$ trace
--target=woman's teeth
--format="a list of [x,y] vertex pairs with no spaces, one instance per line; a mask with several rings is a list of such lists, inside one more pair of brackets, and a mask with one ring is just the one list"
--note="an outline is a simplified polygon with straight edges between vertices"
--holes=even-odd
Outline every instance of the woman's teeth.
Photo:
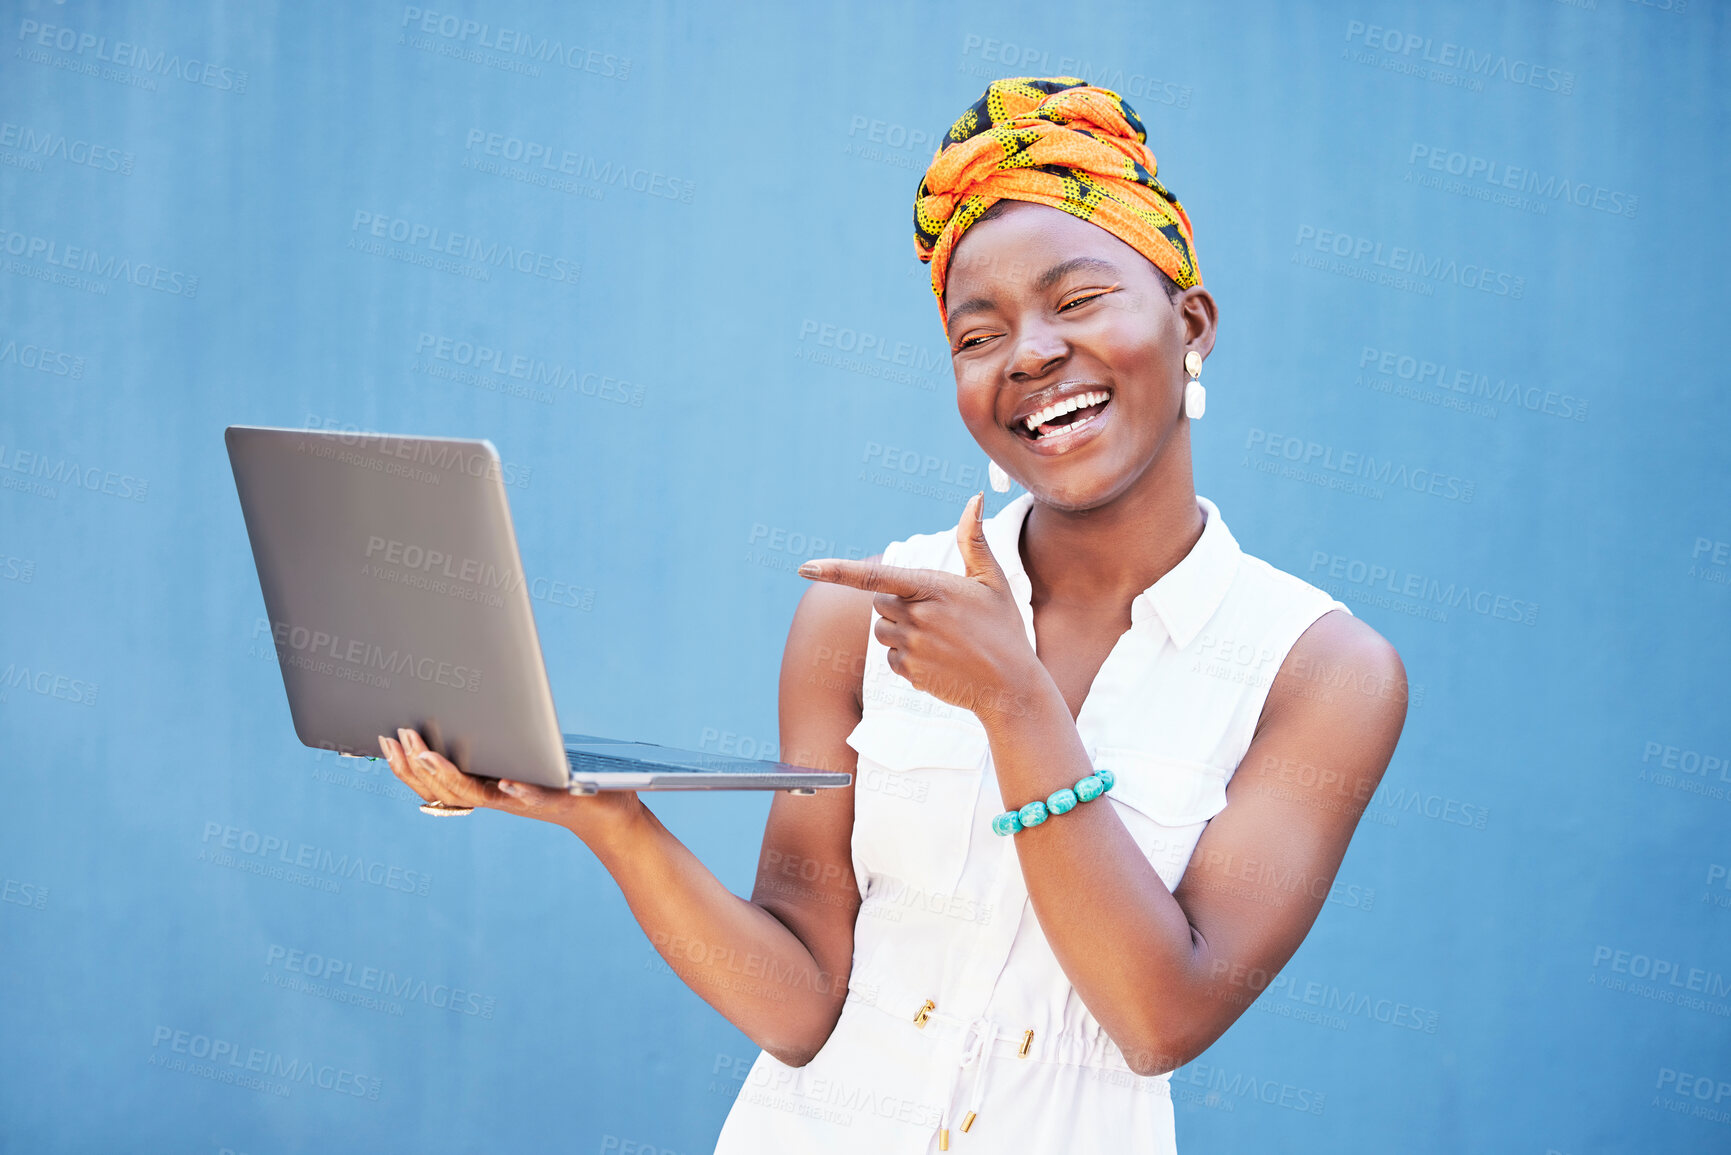
[[1050,435],[1057,430],[1064,428],[1070,423],[1049,428],[1042,428],[1062,416],[1077,410],[1105,402],[1111,394],[1103,391],[1095,391],[1062,399],[1024,419],[1025,428],[1029,435],[1035,439]]

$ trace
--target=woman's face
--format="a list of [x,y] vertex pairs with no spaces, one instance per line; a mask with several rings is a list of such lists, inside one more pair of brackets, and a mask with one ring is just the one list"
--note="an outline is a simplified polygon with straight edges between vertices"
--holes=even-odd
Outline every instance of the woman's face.
[[[1064,509],[1089,509],[1110,502],[1141,478],[1183,427],[1184,354],[1193,348],[1206,357],[1213,343],[1215,311],[1212,299],[1197,287],[1171,301],[1153,264],[1115,235],[1053,207],[1013,201],[1001,215],[970,226],[955,250],[946,280],[947,328],[962,420],[987,454],[1043,502]],[[1083,404],[1053,417],[1053,404]],[[1030,415],[1046,419],[1033,431],[1027,426]],[[1187,431],[1176,439],[1187,449]]]

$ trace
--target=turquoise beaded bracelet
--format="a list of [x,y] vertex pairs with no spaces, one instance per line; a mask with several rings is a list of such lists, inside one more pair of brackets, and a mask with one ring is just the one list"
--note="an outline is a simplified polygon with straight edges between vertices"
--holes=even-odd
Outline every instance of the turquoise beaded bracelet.
[[1115,782],[1115,775],[1111,770],[1101,769],[1079,780],[1073,787],[1059,789],[1043,800],[1034,801],[1016,810],[1008,810],[996,816],[992,822],[992,831],[1001,836],[1008,836],[1045,822],[1050,816],[1068,813],[1080,803],[1091,801],[1110,791]]

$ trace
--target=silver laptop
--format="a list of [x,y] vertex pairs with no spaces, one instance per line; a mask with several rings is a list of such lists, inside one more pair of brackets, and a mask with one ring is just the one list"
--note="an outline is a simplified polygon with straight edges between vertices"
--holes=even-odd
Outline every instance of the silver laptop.
[[296,733],[307,746],[358,756],[380,756],[376,737],[406,725],[420,731],[431,747],[474,776],[520,780],[585,794],[603,790],[780,789],[802,793],[849,784],[851,774],[560,731],[506,498],[504,465],[489,441],[233,426],[225,437]]

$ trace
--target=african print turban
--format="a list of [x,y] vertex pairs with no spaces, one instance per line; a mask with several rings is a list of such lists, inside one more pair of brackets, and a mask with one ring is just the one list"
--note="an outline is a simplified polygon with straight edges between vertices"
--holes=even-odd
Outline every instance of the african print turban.
[[945,280],[951,255],[962,234],[996,201],[1010,199],[1050,205],[1106,229],[1139,251],[1182,289],[1200,284],[1188,215],[1170,191],[1156,178],[1157,160],[1146,144],[1146,130],[1135,112],[1117,93],[1073,77],[1021,78],[998,79],[952,126],[920,183],[914,209],[916,250],[920,260],[931,264],[931,286],[943,314]]

